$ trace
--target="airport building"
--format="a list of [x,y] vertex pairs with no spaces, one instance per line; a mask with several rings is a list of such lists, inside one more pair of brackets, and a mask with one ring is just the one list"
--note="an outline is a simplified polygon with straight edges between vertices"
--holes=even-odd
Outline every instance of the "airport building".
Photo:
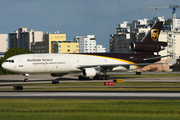
[[6,52],[8,49],[8,34],[0,34],[0,44],[1,42],[0,47],[0,52]]
[[41,42],[37,42],[31,45],[32,49],[32,52],[37,53],[71,53],[75,52],[78,53],[79,51],[79,43],[78,43],[71,41],[66,41],[66,34],[51,34],[45,33],[45,35],[43,37],[43,41]]
[[13,33],[9,33],[9,48],[17,48],[15,47],[23,48],[31,50],[31,44],[36,43],[34,42],[39,42],[43,40],[43,32],[41,31],[32,31],[34,30],[27,31],[27,28],[22,28],[24,27],[20,28],[19,27],[18,31],[16,31]]
[[74,39],[75,42],[79,43],[79,53],[91,53],[102,52],[106,52],[106,48],[103,48],[101,44],[101,46],[97,45],[96,44],[96,40],[94,35],[86,35],[84,36],[76,36]]

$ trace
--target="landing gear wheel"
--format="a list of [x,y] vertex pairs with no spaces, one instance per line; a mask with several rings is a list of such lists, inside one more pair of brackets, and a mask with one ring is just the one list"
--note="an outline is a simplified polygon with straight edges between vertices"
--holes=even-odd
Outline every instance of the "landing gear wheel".
[[89,80],[89,77],[87,77],[79,76],[79,80]]
[[109,80],[110,79],[109,75],[96,75],[96,76],[92,78],[95,80]]
[[109,80],[110,78],[110,76],[108,75],[104,77],[106,78],[104,79]]
[[106,80],[106,76],[102,75],[101,78],[101,80]]
[[29,81],[27,77],[26,79],[25,77],[24,82],[28,82]]
[[29,78],[29,74],[26,73],[22,75],[26,76],[25,77],[24,82],[28,82],[29,81],[28,76]]
[[79,80],[83,80],[83,76],[79,76],[78,78]]
[[101,77],[99,75],[95,75],[97,76],[93,77],[94,80],[99,80]]

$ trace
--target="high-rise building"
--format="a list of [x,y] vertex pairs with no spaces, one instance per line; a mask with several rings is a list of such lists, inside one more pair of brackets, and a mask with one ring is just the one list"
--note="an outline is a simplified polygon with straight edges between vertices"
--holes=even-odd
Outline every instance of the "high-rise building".
[[18,31],[13,32],[15,33],[9,33],[9,48],[14,48],[19,47],[18,33]]
[[27,28],[22,28],[24,27],[20,28],[19,27],[18,31],[16,31],[13,33],[9,33],[9,48],[13,47],[14,48],[16,47],[23,48],[31,50],[31,44],[36,43],[34,42],[39,42],[43,40],[43,32],[41,31],[32,31],[34,30],[27,31]]
[[8,34],[0,34],[0,44],[1,42],[0,47],[0,52],[6,52],[8,49]]
[[76,36],[74,39],[75,42],[79,43],[79,53],[89,53],[102,52],[106,52],[106,49],[102,47],[101,50],[99,49],[100,50],[99,52],[96,46],[98,46],[96,44],[96,40],[94,35],[86,35],[84,36]]
[[118,52],[122,52],[129,53],[131,51],[128,46],[130,41],[130,34],[126,33],[128,34],[117,34],[111,35],[110,44],[110,52],[115,52],[113,53]]

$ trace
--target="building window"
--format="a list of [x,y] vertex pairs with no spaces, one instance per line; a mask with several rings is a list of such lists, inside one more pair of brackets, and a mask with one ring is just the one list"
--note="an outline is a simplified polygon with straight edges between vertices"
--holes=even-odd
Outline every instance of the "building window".
[[70,48],[70,45],[66,46],[69,48]]
[[61,48],[61,45],[59,45],[58,48]]
[[67,52],[70,52],[70,49],[68,49]]
[[60,52],[61,52],[61,49],[57,50]]

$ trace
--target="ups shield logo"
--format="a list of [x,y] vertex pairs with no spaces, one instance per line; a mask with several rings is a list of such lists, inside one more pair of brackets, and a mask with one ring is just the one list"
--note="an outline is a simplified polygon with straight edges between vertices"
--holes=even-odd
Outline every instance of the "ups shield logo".
[[151,32],[151,36],[152,40],[156,41],[158,39],[159,31],[158,29],[152,29]]

